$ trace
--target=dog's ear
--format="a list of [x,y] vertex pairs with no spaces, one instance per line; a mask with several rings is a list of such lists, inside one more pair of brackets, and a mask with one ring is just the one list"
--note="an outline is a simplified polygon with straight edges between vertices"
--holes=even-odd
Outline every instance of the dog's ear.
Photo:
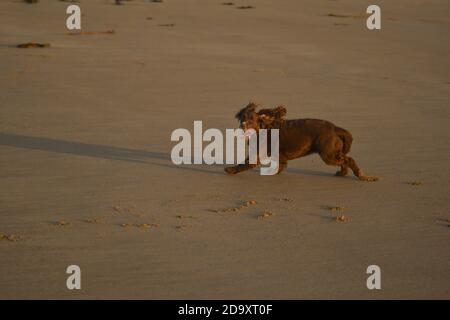
[[275,108],[275,111],[278,117],[281,119],[285,117],[287,113],[287,109],[282,105],[280,105]]
[[287,111],[285,107],[280,105],[280,106],[274,108],[268,109],[262,109],[258,111],[258,115],[262,115],[264,114],[274,118],[278,120],[284,120],[287,113]]
[[249,102],[247,106],[240,110],[235,116],[236,119],[241,120],[246,114],[255,113],[256,110],[258,106],[257,104],[253,102]]
[[258,107],[258,104],[252,101],[251,100],[245,108],[248,112],[255,112]]

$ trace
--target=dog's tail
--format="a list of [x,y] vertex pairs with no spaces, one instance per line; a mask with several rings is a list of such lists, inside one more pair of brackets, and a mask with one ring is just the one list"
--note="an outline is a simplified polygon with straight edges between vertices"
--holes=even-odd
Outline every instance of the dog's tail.
[[338,136],[342,139],[343,143],[343,153],[346,154],[350,152],[351,147],[353,139],[351,133],[344,129],[339,127],[335,127],[335,131]]

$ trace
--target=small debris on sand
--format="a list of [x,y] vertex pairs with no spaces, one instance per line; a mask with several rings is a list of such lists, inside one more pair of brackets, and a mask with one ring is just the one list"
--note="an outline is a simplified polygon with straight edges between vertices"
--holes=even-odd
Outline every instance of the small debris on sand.
[[227,208],[225,209],[219,210],[216,212],[235,212],[241,209],[239,208]]
[[159,226],[159,224],[155,224],[151,223],[150,224],[146,223],[141,223],[143,224],[135,224],[134,226],[138,228],[158,228]]
[[167,24],[160,24],[157,26],[164,27],[173,27],[176,25],[173,23],[169,23]]
[[231,6],[235,5],[234,4],[233,2],[223,2],[222,5]]
[[442,225],[446,226],[450,228],[450,219],[440,218],[435,221],[437,222],[441,225]]
[[181,219],[197,219],[197,217],[191,215],[189,216],[181,215],[177,215],[176,218]]
[[272,212],[263,212],[262,214],[258,215],[257,219],[261,220],[264,219],[268,218],[274,215]]
[[349,222],[350,220],[351,219],[347,217],[342,214],[340,216],[339,214],[336,218],[336,221],[339,222]]
[[121,224],[121,227],[128,228],[128,227],[145,228],[158,228],[159,226],[159,224],[149,223],[136,224],[130,223],[125,223]]
[[123,210],[120,206],[113,206],[112,209],[117,212],[121,213]]
[[142,212],[139,210],[137,210],[135,205],[132,205],[127,207],[123,207],[116,205],[111,207],[116,213],[127,214],[142,218],[144,216]]
[[249,5],[245,5],[247,6],[241,6],[235,7],[238,9],[253,9],[256,7]]
[[89,219],[83,220],[87,223],[99,224],[102,223],[101,219],[97,218],[93,219]]
[[20,238],[20,236],[13,234],[0,234],[0,241],[3,240],[13,242],[17,242]]
[[248,207],[252,205],[256,205],[257,203],[257,201],[255,200],[248,200],[250,201],[246,201],[241,205],[239,207],[240,209]]
[[63,220],[55,222],[55,225],[58,226],[62,227],[66,227],[71,225],[71,223]]
[[406,182],[406,184],[414,186],[422,186],[423,184],[422,182],[418,181],[409,181],[411,182]]
[[186,229],[191,227],[191,225],[178,225],[174,227],[178,230],[181,231],[182,231]]
[[247,208],[252,205],[256,205],[257,203],[257,201],[255,200],[248,200],[250,201],[246,201],[242,204],[237,207],[223,209],[219,209],[219,210],[216,209],[210,210],[217,213],[222,212],[235,212],[241,210],[245,208]]
[[288,198],[275,198],[276,202],[277,201],[292,202],[293,200],[294,199]]
[[50,44],[48,43],[34,43],[30,42],[28,43],[18,44],[17,47],[20,48],[46,48],[50,47]]
[[327,208],[326,206],[327,210],[334,212],[342,212],[344,211],[344,207],[336,206],[327,206]]

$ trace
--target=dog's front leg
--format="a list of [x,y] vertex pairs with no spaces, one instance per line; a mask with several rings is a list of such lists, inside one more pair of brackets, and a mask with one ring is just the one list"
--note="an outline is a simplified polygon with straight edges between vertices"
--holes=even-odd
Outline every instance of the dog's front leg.
[[259,165],[259,160],[257,164],[253,164],[249,163],[249,158],[247,157],[244,164],[239,164],[235,166],[227,167],[224,169],[226,173],[230,174],[230,175],[249,170],[255,168]]

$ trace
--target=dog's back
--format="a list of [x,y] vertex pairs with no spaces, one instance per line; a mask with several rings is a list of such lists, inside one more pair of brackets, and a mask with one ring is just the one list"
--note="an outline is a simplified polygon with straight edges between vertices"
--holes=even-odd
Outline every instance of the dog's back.
[[338,137],[344,144],[343,152],[348,153],[350,149],[352,140],[351,134],[346,130],[341,128],[326,120],[314,119],[292,119],[290,120],[284,120],[279,127],[280,133],[280,151],[289,154],[288,158],[296,158],[321,151],[322,142]]

